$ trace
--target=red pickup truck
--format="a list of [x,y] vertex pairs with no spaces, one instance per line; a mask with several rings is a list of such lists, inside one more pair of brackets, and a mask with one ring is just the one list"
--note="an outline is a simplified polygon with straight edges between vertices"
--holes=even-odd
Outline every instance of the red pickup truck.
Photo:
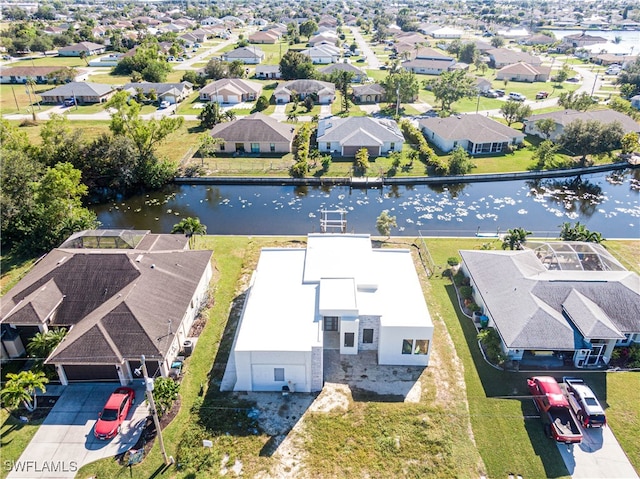
[[553,377],[547,376],[532,377],[527,379],[528,387],[530,392],[533,396],[534,402],[538,410],[545,425],[545,429],[550,437],[554,438],[558,442],[569,444],[581,443],[583,437],[579,426],[571,411],[568,401],[558,383]]

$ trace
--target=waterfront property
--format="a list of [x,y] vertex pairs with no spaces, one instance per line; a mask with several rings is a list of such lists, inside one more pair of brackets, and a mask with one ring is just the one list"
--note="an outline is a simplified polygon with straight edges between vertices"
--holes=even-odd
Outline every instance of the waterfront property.
[[209,282],[212,276],[211,251],[188,251],[188,239],[183,235],[152,234],[148,231],[130,230],[96,230],[76,233],[63,244],[46,255],[4,296],[0,312],[4,343],[6,330],[17,334],[18,338],[12,337],[12,351],[21,352],[15,345],[24,344],[36,333],[59,327],[68,328],[68,335],[44,362],[55,365],[61,384],[85,381],[113,381],[126,385],[134,381],[133,371],[140,366],[140,356],[145,354],[150,375],[169,375],[172,363],[180,351],[208,291]]
[[585,111],[569,110],[565,110],[539,114],[535,114],[524,120],[524,131],[528,134],[543,136],[538,130],[536,126],[536,122],[543,119],[550,118],[555,122],[555,129],[550,135],[550,140],[557,140],[563,133],[566,126],[572,122],[577,120],[586,121],[594,120],[606,124],[617,122],[622,126],[624,133],[635,132],[640,134],[640,124],[627,115],[610,109],[605,109],[601,110],[589,110]]
[[576,242],[528,243],[528,249],[517,251],[483,251],[461,250],[462,270],[470,280],[474,299],[488,319],[488,326],[495,328],[500,337],[503,351],[508,358],[515,361],[552,354],[578,367],[600,367],[609,363],[614,347],[640,343],[640,276],[628,271],[599,244]]
[[441,118],[428,118],[420,120],[419,125],[426,139],[444,152],[450,152],[459,145],[472,155],[497,153],[506,151],[510,145],[518,145],[523,143],[525,134],[485,116],[477,114],[467,114]]
[[262,251],[247,294],[232,352],[235,363],[236,382],[233,389],[237,391],[280,391],[285,387],[304,392],[320,391],[323,386],[323,350],[328,349],[339,350],[340,354],[356,355],[363,351],[377,351],[378,365],[428,366],[431,349],[433,326],[409,249],[373,249],[369,235],[335,234],[309,234],[306,248],[266,248]]
[[292,126],[278,121],[261,113],[255,113],[249,116],[216,125],[210,133],[213,138],[218,138],[223,141],[216,145],[217,151],[221,152],[242,154],[247,153],[257,154],[262,153],[290,153],[295,130]]
[[384,119],[376,119],[369,117],[350,117],[344,118],[331,117],[320,120],[318,127],[317,139],[319,151],[347,157],[352,157],[356,155],[357,151],[363,148],[367,149],[369,156],[375,157],[396,151],[401,152],[404,142],[404,137],[397,124],[394,120]]

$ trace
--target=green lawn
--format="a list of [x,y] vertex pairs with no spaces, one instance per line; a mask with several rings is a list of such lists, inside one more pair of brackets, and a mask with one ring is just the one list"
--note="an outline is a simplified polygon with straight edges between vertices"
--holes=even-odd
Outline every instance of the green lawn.
[[0,447],[2,450],[2,468],[0,468],[0,478],[3,479],[9,474],[10,470],[6,465],[18,460],[20,456],[30,441],[37,431],[39,426],[42,422],[42,420],[33,421],[25,424],[9,414],[3,407],[0,411],[0,438]]

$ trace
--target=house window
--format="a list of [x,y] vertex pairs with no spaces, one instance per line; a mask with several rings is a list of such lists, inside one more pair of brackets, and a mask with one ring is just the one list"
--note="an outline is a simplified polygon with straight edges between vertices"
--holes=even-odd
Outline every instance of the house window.
[[331,144],[332,143],[328,142],[326,144],[326,149],[329,150],[331,149]]
[[259,143],[251,143],[251,152],[254,153],[259,153],[260,151],[260,147]]
[[363,338],[362,342],[365,344],[372,344],[373,342],[373,334],[374,330],[372,329],[363,329]]
[[338,331],[338,317],[336,316],[325,316],[324,319],[324,331]]
[[285,379],[285,369],[283,368],[274,368],[274,381],[279,382],[283,382]]
[[425,339],[424,340],[416,339],[417,340],[409,339],[404,339],[402,346],[402,354],[426,355],[429,351],[429,340]]
[[220,151],[225,151],[225,145],[224,143],[220,143],[220,148],[219,146]]
[[395,150],[395,144],[396,143],[392,142],[390,144],[390,150],[393,150],[391,151]]
[[275,152],[275,145],[276,144],[272,143],[270,145],[270,152]]
[[348,332],[344,334],[344,347],[354,347],[355,333],[349,332]]

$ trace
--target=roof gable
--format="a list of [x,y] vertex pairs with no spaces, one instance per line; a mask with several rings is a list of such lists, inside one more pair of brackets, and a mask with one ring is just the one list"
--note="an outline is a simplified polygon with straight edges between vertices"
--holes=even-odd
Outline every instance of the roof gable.
[[613,324],[604,311],[595,303],[573,288],[561,306],[564,311],[580,331],[584,337],[588,338],[609,339],[621,339],[625,337],[620,332]]

